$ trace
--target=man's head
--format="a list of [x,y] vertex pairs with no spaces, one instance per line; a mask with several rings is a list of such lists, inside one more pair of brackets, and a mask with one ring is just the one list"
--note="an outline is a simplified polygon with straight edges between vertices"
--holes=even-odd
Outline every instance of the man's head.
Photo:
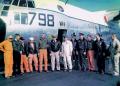
[[14,40],[13,39],[13,36],[11,35],[10,35],[6,38],[10,41]]
[[23,38],[21,35],[20,40],[23,40],[21,41],[25,40],[24,37]]
[[116,39],[117,38],[116,34],[112,34],[112,40]]
[[42,38],[45,39],[46,38],[46,34],[42,34]]
[[33,43],[34,42],[34,38],[32,37],[29,38],[30,43]]
[[79,33],[80,39],[83,40],[84,38],[84,34],[83,33]]
[[20,34],[15,34],[15,38],[18,40],[20,40],[20,36],[21,38]]
[[76,38],[76,34],[74,32],[71,36],[72,38]]
[[101,39],[101,35],[99,34],[100,33],[96,34],[96,40],[100,40]]
[[66,36],[64,37],[64,41],[66,41],[70,39],[68,38],[70,37]]
[[89,34],[87,37],[88,41],[92,40],[92,35]]
[[52,36],[53,40],[56,41],[57,40],[57,36]]

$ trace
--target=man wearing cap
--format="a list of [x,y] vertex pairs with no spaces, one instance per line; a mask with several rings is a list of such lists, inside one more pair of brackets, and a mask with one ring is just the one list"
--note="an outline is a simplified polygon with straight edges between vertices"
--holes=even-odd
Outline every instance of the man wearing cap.
[[94,71],[95,69],[94,56],[94,41],[92,39],[92,35],[89,34],[87,37],[87,53],[88,63],[88,67],[89,71]]
[[48,41],[45,34],[42,34],[42,37],[40,39],[38,47],[39,47],[39,65],[40,63],[39,67],[39,71],[42,72],[43,68],[43,59],[44,61],[44,65],[45,63],[44,67],[44,71],[47,72],[48,72],[48,59],[47,55],[48,51],[47,53],[48,43]]
[[4,62],[5,66],[4,71],[5,69],[4,74],[5,72],[5,78],[10,78],[12,76],[13,70],[13,51],[12,40],[13,38],[11,34],[10,36],[8,36],[7,40],[6,40],[1,43],[0,44],[0,50],[4,52]]
[[69,40],[68,39],[67,35],[64,39],[64,40],[62,44],[62,48],[61,52],[63,56],[64,66],[64,71],[67,71],[67,69],[70,73],[72,70],[72,61],[71,57],[72,57],[73,46],[71,41]]
[[24,41],[24,38],[22,36],[20,39],[22,44],[22,48],[21,59],[21,68],[20,66],[22,75],[23,74],[25,69],[26,72],[29,72],[28,60],[27,55],[27,46]]
[[82,71],[86,71],[87,68],[86,63],[87,62],[86,59],[86,41],[84,37],[84,34],[82,33],[78,34],[80,35],[80,37],[77,41],[76,48],[78,53],[79,59],[80,67]]
[[13,57],[14,61],[13,68],[14,72],[13,70],[14,75],[22,73],[21,72],[20,68],[21,62],[21,57],[22,45],[20,39],[20,35],[19,34],[15,34],[15,39],[13,41]]
[[53,41],[52,39],[50,44],[50,48],[51,62],[51,67],[53,72],[55,69],[55,59],[56,61],[56,68],[58,72],[60,69],[60,64],[59,60],[60,58],[59,57],[61,45],[59,41],[58,41],[56,36],[53,36]]
[[33,37],[30,37],[29,40],[27,47],[27,53],[29,60],[29,66],[30,72],[33,72],[33,66],[32,68],[33,65],[32,64],[34,61],[35,71],[38,71],[38,60],[37,56],[38,52],[36,44]]
[[119,67],[120,53],[120,42],[117,37],[116,34],[113,34],[112,37],[112,47],[114,50],[115,51],[111,53],[113,53],[114,65],[113,63],[114,67],[114,71],[113,69],[114,74],[112,75],[117,76],[119,76]]
[[100,34],[97,34],[96,36],[96,40],[94,44],[95,58],[97,59],[97,63],[98,71],[100,74],[104,74],[105,70],[105,64],[106,50],[106,45],[103,39],[102,39]]

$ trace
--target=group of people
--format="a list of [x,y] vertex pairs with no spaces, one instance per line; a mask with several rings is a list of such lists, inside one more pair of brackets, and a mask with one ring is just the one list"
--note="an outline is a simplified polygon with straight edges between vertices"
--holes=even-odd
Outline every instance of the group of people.
[[[108,51],[109,53],[109,57],[111,57],[113,64],[113,69],[114,67],[113,73],[115,76],[119,76],[119,68],[120,48],[120,42],[115,34],[112,35],[112,40],[113,40],[108,49],[106,45],[106,44],[102,38],[103,37],[99,34],[96,35],[96,40],[93,40],[93,36],[89,34],[85,39],[83,33],[80,33],[79,35],[79,39],[77,39],[75,34],[72,34],[71,38],[70,38],[66,36],[63,37],[63,42],[59,42],[61,41],[57,40],[57,36],[52,36],[52,40],[50,41],[48,41],[45,34],[41,34],[43,35],[41,36],[38,43],[37,44],[33,36],[28,39],[30,40],[26,42],[24,37],[20,36],[20,34],[16,34],[14,40],[12,35],[8,36],[6,40],[1,43],[0,44],[0,50],[4,52],[4,60],[5,68],[4,66],[5,74],[5,78],[9,78],[17,74],[22,74],[25,72],[33,72],[34,70],[38,72],[42,72],[44,67],[44,71],[47,72],[48,72],[48,58],[52,59],[51,60],[51,71],[56,71],[54,70],[60,71],[61,69],[60,60],[62,57],[64,67],[64,71],[67,71],[72,72],[73,69],[84,71],[94,71],[96,70],[95,63],[97,66],[98,71],[100,74],[104,74],[105,72],[105,59],[108,55]],[[96,63],[95,61],[96,58]],[[43,64],[44,61],[44,65]]]

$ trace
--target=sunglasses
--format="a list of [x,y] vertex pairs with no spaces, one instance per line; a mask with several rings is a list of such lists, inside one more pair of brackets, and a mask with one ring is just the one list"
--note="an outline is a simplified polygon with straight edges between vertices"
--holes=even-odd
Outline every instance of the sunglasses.
[[8,39],[12,39],[14,38],[10,38]]

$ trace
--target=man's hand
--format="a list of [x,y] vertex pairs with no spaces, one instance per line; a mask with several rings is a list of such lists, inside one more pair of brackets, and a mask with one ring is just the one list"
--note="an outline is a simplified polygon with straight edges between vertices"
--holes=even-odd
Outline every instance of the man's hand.
[[82,53],[85,55],[86,55],[86,52]]
[[76,51],[76,55],[78,55],[78,51]]
[[63,54],[61,51],[59,54],[62,58]]
[[50,56],[52,56],[52,53],[50,53]]
[[20,54],[22,54],[22,51],[20,51]]

